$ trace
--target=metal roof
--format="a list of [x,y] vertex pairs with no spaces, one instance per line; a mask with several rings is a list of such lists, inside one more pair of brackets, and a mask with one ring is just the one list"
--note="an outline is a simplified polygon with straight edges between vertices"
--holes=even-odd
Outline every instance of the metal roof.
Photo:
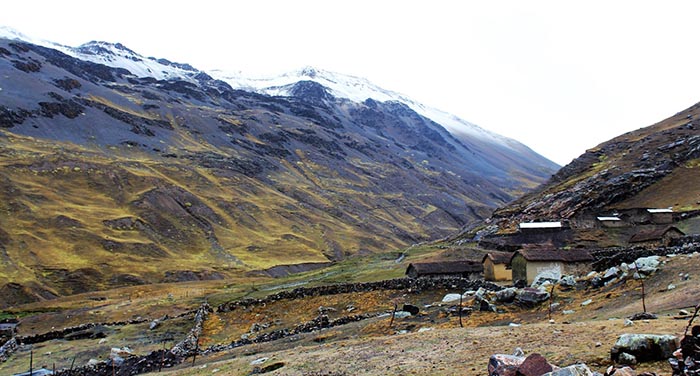
[[614,216],[606,216],[602,217],[597,217],[597,220],[602,221],[618,221],[622,220],[618,217]]
[[655,209],[651,208],[653,209],[647,209],[648,212],[653,214],[656,213],[673,213],[673,212],[672,208],[661,208]]
[[523,222],[518,225],[522,229],[531,229],[552,228],[561,228],[563,223],[559,222]]

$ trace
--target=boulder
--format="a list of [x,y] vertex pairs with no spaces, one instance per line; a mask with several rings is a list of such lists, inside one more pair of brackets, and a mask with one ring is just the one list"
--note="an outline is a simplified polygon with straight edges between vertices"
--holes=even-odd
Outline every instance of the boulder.
[[520,289],[516,294],[515,302],[519,304],[525,306],[534,306],[539,304],[549,299],[550,296],[548,292],[544,292],[537,289],[529,288]]
[[544,282],[557,283],[561,278],[561,270],[558,268],[551,268],[542,271],[536,275],[530,287],[536,288],[546,283]]
[[553,371],[553,368],[542,355],[535,353],[528,356],[518,368],[516,374],[518,376],[539,376],[545,373]]
[[494,305],[485,300],[481,300],[478,304],[478,310],[482,312],[497,312],[497,307]]
[[497,308],[486,299],[483,294],[481,295],[477,293],[474,297],[474,303],[473,308],[480,311],[485,312],[496,312]]
[[594,276],[591,280],[590,282],[592,287],[597,288],[603,287],[605,285],[605,281],[599,276]]
[[404,304],[402,308],[402,311],[408,312],[412,315],[417,315],[420,311],[420,309],[416,306],[408,304]]
[[442,300],[443,303],[456,301],[460,300],[461,296],[460,294],[456,294],[452,293],[444,296]]
[[613,266],[614,267],[609,268],[604,274],[602,278],[605,282],[609,281],[617,277],[617,276],[620,271],[618,268]]
[[594,373],[584,364],[578,364],[567,367],[554,371],[546,373],[540,376],[594,376]]
[[[482,287],[480,287],[474,294],[476,298],[484,299],[488,298],[486,296],[488,292],[487,290]],[[466,295],[466,292],[465,293]]]
[[649,256],[647,257],[643,257],[639,258],[634,262],[628,265],[630,270],[635,270],[639,273],[646,275],[651,274],[657,270],[660,263],[660,256]]
[[628,318],[633,321],[644,320],[658,319],[658,316],[652,313],[646,312],[640,312],[642,313],[637,313],[629,317]]
[[674,351],[678,348],[679,344],[678,338],[672,335],[638,334],[622,334],[619,338],[611,350],[611,360],[618,361],[622,353],[627,353],[636,357],[637,361],[641,362],[657,360],[664,360],[672,357]]
[[567,287],[575,287],[576,285],[576,280],[573,276],[569,275],[565,276],[563,276],[559,282],[560,286]]
[[509,355],[501,354],[495,354],[490,357],[488,367],[488,376],[516,376],[517,374],[518,367],[524,362],[525,358],[520,356]]
[[495,299],[497,302],[510,303],[514,301],[516,295],[517,289],[513,287],[509,287],[511,288],[506,288],[496,292],[495,295]]

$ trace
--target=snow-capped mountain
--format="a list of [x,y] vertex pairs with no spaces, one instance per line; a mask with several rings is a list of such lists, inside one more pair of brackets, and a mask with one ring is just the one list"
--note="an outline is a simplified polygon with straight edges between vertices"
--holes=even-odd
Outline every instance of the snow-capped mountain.
[[[229,72],[222,70],[213,70],[206,73],[215,78],[223,81],[235,88],[275,96],[290,96],[289,90],[299,81],[308,80],[317,82],[329,89],[330,93],[337,98],[344,98],[357,102],[362,102],[369,98],[379,101],[395,101],[403,103],[418,113],[436,122],[457,136],[474,137],[486,142],[509,148],[523,150],[523,145],[516,141],[489,131],[449,113],[423,104],[403,94],[382,88],[363,78],[328,71],[311,67],[307,67],[271,77],[253,77],[240,72]],[[153,57],[145,57],[119,43],[92,41],[77,47],[71,47],[44,40],[32,38],[8,27],[0,26],[0,37],[23,40],[35,44],[56,49],[78,59],[89,61],[113,67],[126,69],[138,77],[151,77],[161,80],[177,79],[196,83],[196,76],[203,72],[187,64],[174,63],[164,59],[157,59]]]
[[254,78],[239,72],[232,73],[220,70],[214,70],[207,72],[213,77],[226,82],[234,88],[275,96],[290,96],[290,89],[298,82],[304,80],[314,81],[329,89],[330,93],[337,98],[345,98],[357,102],[362,102],[369,98],[379,101],[395,101],[405,104],[418,113],[436,122],[454,134],[470,137],[475,137],[485,141],[511,147],[517,147],[518,142],[489,131],[444,111],[422,104],[403,94],[381,88],[364,78],[341,74],[311,67],[307,67],[300,69],[272,77],[260,77]]
[[544,166],[548,169],[556,170],[559,166],[536,153],[520,142],[487,130],[449,113],[423,104],[403,94],[382,88],[363,78],[308,67],[271,77],[253,77],[244,73],[221,70],[201,71],[188,64],[182,64],[152,57],[145,57],[119,43],[92,41],[77,47],[71,47],[44,40],[29,37],[11,28],[0,26],[0,38],[16,39],[55,49],[78,59],[127,70],[137,77],[150,77],[160,80],[182,80],[193,83],[215,79],[222,81],[234,88],[274,96],[291,96],[291,90],[298,81],[314,81],[325,87],[335,98],[344,98],[360,103],[370,98],[382,102],[394,101],[402,103],[421,115],[439,124],[479,153],[490,154],[489,150],[498,150],[503,159],[524,166]]
[[120,43],[113,43],[98,41],[92,41],[76,47],[72,47],[41,39],[33,38],[9,27],[0,26],[0,38],[20,40],[34,44],[58,50],[70,56],[83,60],[118,68],[124,68],[138,77],[151,77],[161,80],[177,79],[192,82],[196,82],[195,76],[202,72],[187,64],[174,63],[164,59],[157,59],[153,57],[145,57],[131,50]]

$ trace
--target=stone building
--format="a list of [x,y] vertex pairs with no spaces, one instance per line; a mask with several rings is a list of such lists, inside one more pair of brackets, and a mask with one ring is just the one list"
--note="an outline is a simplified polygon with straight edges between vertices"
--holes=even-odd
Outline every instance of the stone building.
[[513,252],[501,252],[493,251],[495,252],[490,252],[483,257],[482,262],[484,273],[484,279],[488,281],[507,281],[512,280],[512,271],[510,267],[510,260],[513,256]]
[[685,234],[675,226],[668,226],[666,227],[658,227],[649,229],[641,230],[630,237],[629,243],[632,244],[655,247],[662,246],[668,246],[673,239],[683,237]]
[[592,271],[592,266],[593,258],[589,252],[585,250],[554,250],[532,249],[522,249],[515,252],[512,257],[510,262],[512,271],[512,277],[514,281],[523,280],[531,284],[537,275],[543,272],[550,272],[554,275],[582,275]]

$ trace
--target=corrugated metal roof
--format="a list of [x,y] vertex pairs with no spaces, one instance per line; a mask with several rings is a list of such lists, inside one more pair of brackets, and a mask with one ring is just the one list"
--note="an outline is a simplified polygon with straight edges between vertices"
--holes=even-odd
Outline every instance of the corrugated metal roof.
[[597,217],[597,220],[602,221],[618,221],[622,220],[618,217],[614,216],[606,216],[602,217]]
[[553,250],[531,249],[522,249],[514,253],[513,257],[518,254],[522,255],[527,261],[551,261],[574,262],[584,262],[593,261],[592,255],[586,250]]
[[532,229],[553,228],[561,228],[563,223],[559,222],[524,222],[519,224],[520,229]]
[[656,213],[673,213],[673,212],[672,208],[660,208],[656,209],[650,208],[652,209],[647,209],[648,212],[653,214]]

